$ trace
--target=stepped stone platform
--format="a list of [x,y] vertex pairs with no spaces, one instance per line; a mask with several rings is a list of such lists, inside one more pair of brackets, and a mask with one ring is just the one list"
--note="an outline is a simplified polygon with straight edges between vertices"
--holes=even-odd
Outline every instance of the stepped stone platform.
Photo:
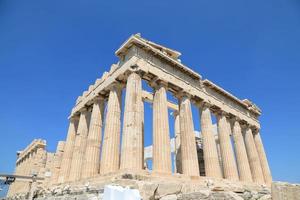
[[[138,189],[143,200],[191,200],[206,199],[219,200],[223,199],[242,200],[271,200],[271,191],[269,187],[252,183],[235,182],[224,179],[217,179],[195,176],[186,176],[179,174],[173,175],[158,173],[152,173],[145,171],[141,171],[134,173],[124,170],[117,173],[107,175],[99,177],[91,178],[74,183],[68,183],[56,185],[47,188],[43,188],[42,185],[37,187],[33,195],[33,199],[42,200],[63,200],[67,199],[86,200],[102,200],[105,185],[107,184],[128,187],[134,189]],[[24,194],[20,194],[6,199],[9,200],[21,200],[29,198]]]

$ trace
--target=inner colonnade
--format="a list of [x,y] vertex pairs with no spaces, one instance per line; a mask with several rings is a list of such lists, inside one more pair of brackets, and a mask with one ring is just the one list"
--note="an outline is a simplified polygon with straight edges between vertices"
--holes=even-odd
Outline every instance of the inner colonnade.
[[[116,55],[121,59],[117,64],[113,64],[110,71],[103,74],[102,78],[97,80],[83,95],[78,98],[69,118],[70,122],[58,179],[58,183],[72,182],[116,172],[120,170],[129,170],[135,172],[145,170],[144,163],[144,102],[151,102],[153,106],[153,148],[152,173],[172,174],[172,166],[168,109],[174,110],[174,118],[175,134],[180,136],[175,141],[180,144],[181,174],[188,176],[200,176],[200,168],[198,160],[194,126],[195,120],[199,120],[201,127],[205,176],[213,178],[223,178],[235,181],[252,182],[268,185],[273,181],[260,135],[260,125],[258,119],[261,112],[257,106],[248,100],[240,100],[208,80],[202,80],[201,76],[182,64],[178,58],[181,53],[146,40],[137,35],[133,35],[117,50]],[[218,150],[213,129],[212,116],[216,116],[220,153]],[[168,101],[167,92],[170,92],[178,101],[178,105]],[[193,119],[192,105],[199,109],[199,119]],[[153,94],[144,90],[142,84],[143,79],[153,90]],[[125,93],[125,99],[122,103],[122,93]],[[218,158],[221,157],[221,164]]]

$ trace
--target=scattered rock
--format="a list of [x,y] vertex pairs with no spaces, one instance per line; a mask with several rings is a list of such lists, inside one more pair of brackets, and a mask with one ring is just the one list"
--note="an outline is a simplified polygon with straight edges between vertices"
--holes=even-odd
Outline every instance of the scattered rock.
[[181,200],[195,200],[202,199],[200,200],[204,199],[203,200],[209,199],[209,195],[206,194],[208,193],[197,192],[193,192],[195,193],[182,194],[181,196]]
[[226,190],[222,187],[221,187],[215,186],[217,187],[214,187],[210,190],[218,192],[220,191],[224,191]]

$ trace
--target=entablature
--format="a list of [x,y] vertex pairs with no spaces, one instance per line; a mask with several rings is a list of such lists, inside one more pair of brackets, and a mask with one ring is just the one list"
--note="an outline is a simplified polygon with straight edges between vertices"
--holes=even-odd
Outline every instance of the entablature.
[[18,154],[18,157],[16,163],[18,163],[23,159],[29,155],[29,154],[33,152],[38,148],[45,148],[46,146],[46,140],[38,139],[34,139],[25,149]]

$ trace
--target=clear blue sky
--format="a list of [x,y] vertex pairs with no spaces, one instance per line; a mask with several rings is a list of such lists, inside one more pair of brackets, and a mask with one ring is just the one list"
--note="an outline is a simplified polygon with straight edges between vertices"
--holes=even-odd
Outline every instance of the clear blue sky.
[[[240,98],[250,98],[264,111],[261,117],[262,135],[274,179],[300,183],[300,160],[299,155],[300,137],[299,130],[300,116],[299,95],[300,81],[300,0],[283,0],[223,1],[209,0],[182,2],[184,1],[140,1],[58,0],[29,0],[25,1],[7,0],[0,0],[0,103],[1,107],[0,118],[0,172],[13,172],[15,160],[15,152],[23,148],[35,138],[45,138],[48,142],[48,150],[55,151],[57,140],[65,140],[68,124],[67,118],[78,96],[117,60],[113,53],[125,39],[134,33],[140,32],[144,37],[182,52],[182,62],[201,74],[204,78],[208,78]],[[151,141],[151,134],[148,130],[146,140]],[[147,116],[146,121],[152,122]],[[196,129],[200,126],[195,122]]]

